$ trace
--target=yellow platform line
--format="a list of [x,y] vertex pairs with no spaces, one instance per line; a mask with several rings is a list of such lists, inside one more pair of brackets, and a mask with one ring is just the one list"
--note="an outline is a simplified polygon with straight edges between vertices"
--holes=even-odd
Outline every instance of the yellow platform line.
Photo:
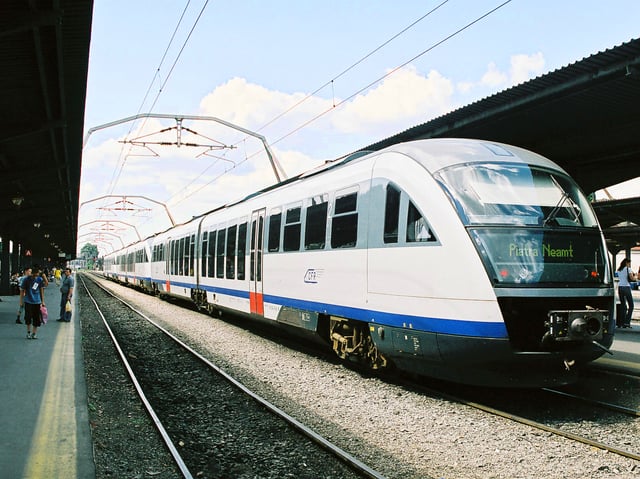
[[74,322],[60,325],[56,337],[51,359],[49,365],[42,401],[34,434],[23,477],[25,479],[64,478],[77,478],[77,426],[75,404]]
[[597,363],[611,367],[623,368],[636,371],[640,370],[640,365],[638,362],[630,361],[624,361],[612,359],[604,358],[602,357],[597,360]]

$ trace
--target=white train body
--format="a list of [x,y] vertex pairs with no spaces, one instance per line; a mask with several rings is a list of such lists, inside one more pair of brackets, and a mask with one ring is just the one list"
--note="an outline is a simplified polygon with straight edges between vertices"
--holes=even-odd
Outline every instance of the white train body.
[[392,364],[418,373],[475,384],[535,385],[569,381],[574,377],[565,365],[590,361],[600,356],[613,340],[610,324],[614,302],[611,268],[601,231],[586,199],[565,172],[548,159],[519,148],[482,141],[446,139],[417,141],[394,145],[383,150],[335,162],[198,217],[105,258],[105,274],[130,283],[131,271],[114,271],[113,259],[144,245],[150,256],[135,274],[138,279],[148,272],[148,281],[136,284],[155,292],[189,299],[208,311],[231,311],[316,333],[330,342],[341,357],[360,359],[375,368]]

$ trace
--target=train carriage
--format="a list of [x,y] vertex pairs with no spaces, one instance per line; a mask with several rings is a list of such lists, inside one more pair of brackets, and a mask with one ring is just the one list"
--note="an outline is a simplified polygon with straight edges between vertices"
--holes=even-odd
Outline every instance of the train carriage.
[[198,280],[196,272],[197,261],[196,252],[198,226],[203,217],[197,217],[188,222],[174,227],[156,235],[153,240],[152,253],[150,260],[150,270],[153,274],[151,280],[153,289],[162,295],[168,295],[189,300],[194,299],[194,292],[198,287]]
[[227,310],[317,334],[330,344],[340,357],[361,361],[376,369],[393,364],[408,371],[467,383],[518,386],[564,383],[575,379],[575,366],[596,359],[611,345],[614,296],[611,267],[601,231],[588,201],[567,174],[550,160],[520,148],[476,140],[419,140],[332,162],[161,233],[148,242],[154,253],[162,249],[165,257],[151,256],[152,283],[159,292],[188,298],[210,312]]

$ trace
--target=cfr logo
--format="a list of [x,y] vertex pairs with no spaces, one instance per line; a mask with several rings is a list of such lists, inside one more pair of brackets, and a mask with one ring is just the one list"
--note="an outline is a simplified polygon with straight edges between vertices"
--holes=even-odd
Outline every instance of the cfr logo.
[[307,283],[314,284],[318,283],[323,273],[323,270],[313,269],[308,269],[305,273],[304,278],[304,282]]

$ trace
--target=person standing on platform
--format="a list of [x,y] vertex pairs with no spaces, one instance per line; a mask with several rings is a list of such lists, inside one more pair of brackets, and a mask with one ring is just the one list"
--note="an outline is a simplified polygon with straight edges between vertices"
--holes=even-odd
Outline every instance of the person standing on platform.
[[41,316],[40,307],[45,306],[44,295],[44,289],[48,284],[48,279],[42,274],[39,267],[33,266],[31,275],[24,278],[21,285],[21,304],[24,304],[25,310],[25,322],[27,326],[27,339],[37,339],[37,329],[41,324]]
[[54,268],[54,277],[56,285],[60,285],[61,279],[61,269],[59,268]]
[[19,304],[19,308],[17,314],[16,324],[22,324],[21,317],[22,312],[24,312],[24,304],[22,292],[22,283],[26,277],[27,278],[31,276],[32,268],[30,267],[26,267],[22,276],[18,280],[18,291],[20,295]]
[[634,308],[634,302],[630,282],[635,280],[635,273],[630,269],[631,261],[628,257],[622,260],[617,271],[619,280],[618,287],[618,291],[621,304],[620,313],[621,317],[617,320],[618,327],[627,328],[631,328],[630,322],[632,317],[632,313]]
[[60,282],[61,283],[60,290],[61,294],[60,305],[60,317],[56,320],[59,321],[70,322],[70,314],[66,314],[66,303],[71,300],[73,292],[74,286],[74,279],[71,275],[71,268],[65,268],[63,277]]

